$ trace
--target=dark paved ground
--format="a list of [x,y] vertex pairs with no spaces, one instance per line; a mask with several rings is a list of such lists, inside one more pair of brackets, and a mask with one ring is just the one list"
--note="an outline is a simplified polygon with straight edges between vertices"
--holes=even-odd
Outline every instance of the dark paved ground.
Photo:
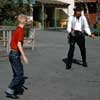
[[[36,47],[34,51],[27,49],[26,52],[28,56],[30,62],[29,64],[24,66],[25,71],[25,75],[29,77],[26,81],[25,86],[29,89],[24,91],[24,95],[20,96],[20,100],[100,100],[100,38],[98,38],[94,40],[86,37],[87,57],[88,64],[89,68],[84,68],[80,65],[79,64],[75,64],[75,60],[74,61],[73,65],[71,70],[65,70],[65,64],[62,60],[66,57],[68,49],[68,44],[66,38],[67,37],[66,33],[57,31],[37,31],[36,34]],[[12,76],[12,72],[10,66],[10,65],[6,57],[0,57],[0,100],[12,100],[7,98],[6,99],[4,92],[8,85],[10,81]],[[75,59],[80,60],[81,60],[80,51],[76,44],[76,46],[74,58]]]

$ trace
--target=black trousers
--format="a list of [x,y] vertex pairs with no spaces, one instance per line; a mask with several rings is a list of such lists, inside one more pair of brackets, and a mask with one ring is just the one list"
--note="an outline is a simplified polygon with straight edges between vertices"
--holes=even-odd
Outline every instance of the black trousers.
[[72,63],[73,56],[74,54],[75,44],[76,42],[78,46],[79,46],[82,58],[83,62],[86,62],[86,54],[85,41],[85,37],[82,33],[78,32],[74,33],[77,35],[73,36],[71,35],[69,39],[69,45],[68,58],[68,62],[67,63],[71,65]]

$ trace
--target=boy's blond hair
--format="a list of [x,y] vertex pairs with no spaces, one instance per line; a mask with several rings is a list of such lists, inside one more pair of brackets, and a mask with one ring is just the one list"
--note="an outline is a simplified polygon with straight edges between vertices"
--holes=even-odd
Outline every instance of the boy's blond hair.
[[26,18],[28,17],[24,14],[19,14],[17,17],[18,21],[21,22],[22,18]]

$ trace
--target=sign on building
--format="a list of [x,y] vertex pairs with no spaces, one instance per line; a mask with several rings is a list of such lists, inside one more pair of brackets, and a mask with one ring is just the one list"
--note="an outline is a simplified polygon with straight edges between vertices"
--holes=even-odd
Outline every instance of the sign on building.
[[35,1],[37,0],[31,0],[31,4],[35,4]]
[[37,0],[13,0],[15,4],[18,3],[29,4],[32,3],[30,4],[35,4],[35,1]]

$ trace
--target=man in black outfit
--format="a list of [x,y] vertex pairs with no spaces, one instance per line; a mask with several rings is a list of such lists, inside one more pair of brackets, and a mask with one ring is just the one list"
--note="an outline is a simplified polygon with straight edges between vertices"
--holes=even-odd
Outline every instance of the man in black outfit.
[[85,37],[84,30],[88,35],[89,36],[93,38],[94,38],[96,37],[92,34],[91,33],[88,23],[85,16],[81,15],[81,11],[82,11],[81,7],[79,8],[80,7],[76,7],[74,10],[74,15],[69,17],[68,21],[67,32],[69,33],[68,38],[69,36],[69,46],[68,57],[68,61],[66,63],[66,69],[70,69],[72,64],[73,55],[74,55],[75,44],[76,42],[79,47],[81,52],[81,54],[84,68],[85,67],[87,67],[86,56],[85,40]]

